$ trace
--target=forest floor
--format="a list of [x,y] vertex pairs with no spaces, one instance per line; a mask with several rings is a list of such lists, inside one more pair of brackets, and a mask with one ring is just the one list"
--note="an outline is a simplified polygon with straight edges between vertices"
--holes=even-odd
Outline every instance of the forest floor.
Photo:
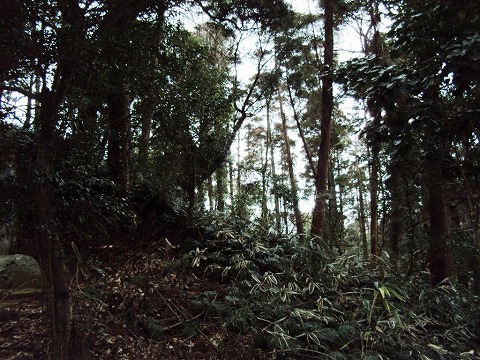
[[[166,244],[151,244],[142,251],[135,249],[125,252],[106,247],[91,260],[92,268],[88,277],[77,284],[76,279],[72,279],[71,286],[73,297],[72,359],[252,359],[254,355],[248,344],[251,342],[248,335],[233,335],[228,333],[221,323],[203,322],[202,318],[205,314],[191,308],[190,302],[201,292],[211,290],[221,294],[223,285],[191,275],[179,274],[167,270],[165,265],[171,261]],[[44,295],[40,293],[10,294],[5,293],[0,299],[0,359],[46,359],[50,337],[49,323],[46,314]]]
[[[314,357],[311,353],[301,357],[282,357],[275,350],[259,349],[251,333],[231,330],[222,319],[221,314],[213,316],[208,307],[222,302],[230,284],[222,282],[222,278],[203,277],[204,272],[193,264],[191,255],[187,262],[168,241],[162,240],[125,249],[107,245],[88,254],[88,276],[83,276],[79,271],[79,280],[72,276],[71,284],[73,316],[71,359],[175,359],[194,360],[221,359],[238,360],[287,358],[296,359],[324,358],[320,352]],[[50,340],[50,333],[44,295],[40,293],[28,294],[5,294],[0,297],[0,359],[46,359]],[[403,341],[424,342],[423,349],[446,356],[428,356],[423,359],[480,359],[480,344],[475,340],[470,344],[454,344],[454,348],[462,348],[457,357],[441,343],[434,343],[435,339],[453,331],[446,329],[434,336],[435,324],[415,324],[409,333],[406,317],[401,330],[392,328],[391,322],[379,321],[374,329],[380,336],[389,334],[405,336]],[[347,290],[337,300],[356,313],[353,323],[361,323],[367,314],[372,318],[372,310],[361,316],[355,308],[363,302],[359,292]],[[352,357],[337,353],[339,358],[355,358],[359,353],[363,354],[365,344],[342,340],[339,352],[347,346],[358,352]],[[200,294],[209,294],[209,300],[199,305]],[[74,261],[70,266],[71,274],[78,272]],[[409,358],[387,354],[384,358]],[[455,332],[462,333],[461,325]]]

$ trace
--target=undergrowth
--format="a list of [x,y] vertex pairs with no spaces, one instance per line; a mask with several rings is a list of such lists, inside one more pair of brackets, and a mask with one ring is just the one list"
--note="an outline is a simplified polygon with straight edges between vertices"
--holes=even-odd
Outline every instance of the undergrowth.
[[[98,278],[89,288],[83,287],[79,294],[81,306],[96,307],[105,320],[82,318],[78,320],[92,333],[107,332],[119,326],[134,343],[142,345],[146,355],[141,358],[191,359],[478,359],[480,354],[480,299],[452,282],[445,282],[433,288],[428,284],[428,273],[419,273],[406,277],[397,272],[389,262],[380,258],[362,262],[355,253],[328,254],[314,239],[302,242],[295,237],[282,237],[254,222],[217,216],[206,220],[202,238],[191,239],[182,247],[175,246],[167,237],[124,255],[126,260],[120,268],[102,266],[100,262],[91,265]],[[118,335],[105,341],[105,347],[120,341]]]
[[217,220],[214,239],[204,242],[178,260],[181,264],[189,263],[198,276],[227,285],[222,293],[203,291],[190,304],[200,312],[204,312],[208,321],[222,322],[229,331],[241,334],[251,334],[254,348],[261,349],[267,358],[287,359],[332,358],[338,359],[375,358],[404,359],[479,358],[480,300],[452,283],[447,281],[433,288],[428,284],[428,274],[422,273],[406,278],[394,270],[388,262],[379,258],[366,262],[359,260],[356,255],[347,252],[328,257],[314,241],[300,243],[297,238],[282,238],[268,232],[257,224],[229,222],[225,219]]

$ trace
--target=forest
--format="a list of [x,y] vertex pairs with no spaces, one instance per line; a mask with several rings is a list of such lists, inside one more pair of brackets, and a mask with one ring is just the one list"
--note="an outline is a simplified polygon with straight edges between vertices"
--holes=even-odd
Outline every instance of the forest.
[[[476,0],[47,0],[1,0],[0,23],[0,359],[247,359],[480,359],[480,2]],[[13,285],[10,275],[21,270],[20,258],[38,267],[39,275],[28,274],[20,285]]]

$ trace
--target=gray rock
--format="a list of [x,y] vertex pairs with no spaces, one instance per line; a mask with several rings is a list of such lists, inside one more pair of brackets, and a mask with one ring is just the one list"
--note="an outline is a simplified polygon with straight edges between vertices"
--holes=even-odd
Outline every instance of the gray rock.
[[44,285],[44,278],[38,262],[33,258],[29,256],[20,254],[15,254],[11,255],[0,255],[0,289],[12,290],[22,288],[42,288]]

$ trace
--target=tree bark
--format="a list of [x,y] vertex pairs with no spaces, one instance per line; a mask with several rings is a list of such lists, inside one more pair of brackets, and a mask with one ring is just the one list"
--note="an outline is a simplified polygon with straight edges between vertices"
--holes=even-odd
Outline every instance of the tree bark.
[[61,104],[64,99],[79,56],[81,43],[83,39],[83,16],[78,3],[75,0],[59,4],[63,20],[68,24],[65,28],[66,34],[60,41],[62,45],[58,48],[64,51],[58,59],[53,77],[51,90],[44,84],[41,92],[37,130],[38,135],[36,145],[36,171],[39,175],[37,192],[35,197],[36,213],[36,235],[41,255],[40,261],[50,288],[49,300],[52,330],[52,336],[51,359],[69,359],[72,313],[68,277],[61,241],[55,232],[55,216],[52,204],[53,192],[51,181],[54,174],[53,166],[55,159],[56,138],[55,131]]
[[330,139],[333,105],[333,78],[332,74],[333,66],[333,55],[334,39],[333,35],[334,29],[334,7],[333,0],[324,0],[324,29],[325,33],[324,52],[324,63],[325,73],[322,78],[322,99],[321,122],[321,142],[318,154],[318,158],[315,183],[316,196],[315,197],[315,204],[312,216],[312,234],[318,237],[322,243],[326,243],[322,238],[324,234],[324,228],[327,190],[328,172],[330,148]]
[[450,245],[450,231],[448,209],[445,199],[445,180],[443,176],[440,161],[441,158],[437,152],[430,152],[426,157],[424,165],[424,174],[426,183],[428,187],[428,209],[430,221],[428,259],[428,265],[430,272],[430,277],[432,285],[436,285],[445,279],[453,276],[453,262],[452,251]]
[[291,190],[291,199],[294,212],[295,222],[297,233],[301,240],[304,235],[304,229],[302,216],[299,208],[298,191],[297,180],[296,182],[293,164],[293,160],[291,152],[290,141],[287,130],[286,117],[283,108],[283,101],[280,94],[279,98],[280,112],[282,123],[282,130],[284,142],[284,146],[286,158]]
[[400,189],[400,185],[399,172],[395,165],[395,167],[390,169],[391,176],[390,179],[391,208],[391,222],[390,245],[391,256],[395,267],[397,265],[400,253],[400,241],[402,233],[402,224],[403,226],[402,218],[401,203],[402,195]]
[[217,211],[222,212],[224,212],[225,208],[225,194],[227,190],[226,189],[226,169],[224,164],[217,169],[216,174],[216,186],[217,190],[216,197],[216,207]]
[[303,129],[301,125],[299,116],[295,106],[294,98],[292,93],[290,84],[287,81],[287,86],[289,97],[290,105],[292,109],[294,118],[295,119],[300,138],[301,138],[306,157],[312,174],[315,180],[316,176],[317,178],[315,163],[306,140],[305,135]]
[[268,219],[269,215],[267,200],[268,197],[267,192],[267,185],[268,181],[267,177],[268,163],[269,153],[269,149],[271,145],[271,139],[268,133],[269,130],[270,102],[268,99],[266,106],[266,111],[267,125],[265,137],[265,149],[262,153],[262,166],[261,170],[262,180],[262,184],[261,215],[262,220],[266,223],[268,223]]
[[272,179],[274,202],[274,206],[275,228],[279,234],[281,231],[281,221],[280,206],[280,202],[277,189],[277,182],[274,149],[273,138],[272,133],[270,113],[270,104],[268,104],[266,118],[267,116],[267,137],[269,145],[270,157],[270,170]]
[[366,224],[365,207],[364,202],[363,187],[362,183],[363,177],[360,170],[358,164],[356,164],[357,180],[358,193],[359,209],[359,224],[362,241],[362,250],[363,260],[368,260],[368,246],[366,228]]
[[127,190],[130,182],[129,175],[130,149],[130,102],[125,90],[121,88],[118,92],[110,94],[107,99],[108,111],[108,119],[109,131],[107,163],[111,180],[120,186],[123,190]]
[[41,253],[41,261],[45,276],[50,287],[49,301],[52,331],[52,345],[51,354],[53,359],[68,359],[71,330],[72,311],[71,307],[68,277],[62,247],[53,227],[54,217],[51,201],[53,194],[53,190],[49,179],[53,174],[53,162],[55,158],[55,142],[54,134],[60,97],[63,98],[64,94],[51,92],[44,88],[39,120],[39,136],[37,141],[36,158],[36,169],[40,177],[35,201],[36,205],[36,235]]
[[[378,255],[378,173],[380,165],[379,156],[379,147],[377,144],[373,144],[371,149],[372,153],[370,168],[370,253],[374,256]],[[376,112],[374,114],[373,127],[377,129],[380,124],[380,120],[381,118],[379,109],[378,111],[373,110]]]

